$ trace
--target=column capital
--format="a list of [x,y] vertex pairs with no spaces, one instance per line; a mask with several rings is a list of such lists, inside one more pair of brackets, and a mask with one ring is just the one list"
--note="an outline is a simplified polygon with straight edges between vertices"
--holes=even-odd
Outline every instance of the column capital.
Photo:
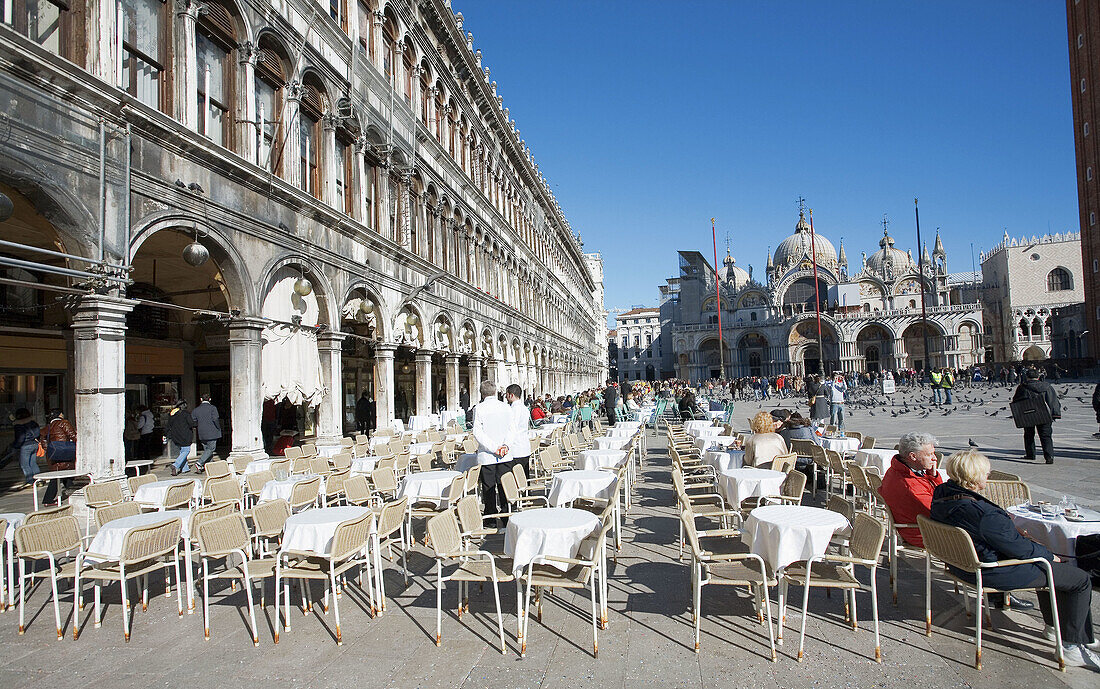
[[263,330],[268,324],[268,320],[257,317],[242,316],[233,318],[228,322],[227,326],[230,331],[237,330]]
[[455,353],[446,353],[445,360],[449,363],[456,363],[460,362],[462,355]]
[[259,50],[250,40],[237,45],[238,62],[242,65],[250,65],[255,66],[259,57]]
[[339,349],[342,343],[349,335],[341,331],[325,330],[317,333],[318,348],[328,348]]
[[468,357],[469,363],[472,365],[480,365],[483,361],[484,357],[479,354],[469,354]]
[[199,15],[207,12],[207,3],[199,0],[180,0],[177,4],[176,16],[196,21]]
[[135,300],[104,295],[90,295],[79,298],[75,303],[72,324],[75,339],[83,340],[100,339],[124,340],[125,336],[127,314],[138,304]]
[[374,348],[376,358],[384,358],[393,359],[395,353],[398,347],[396,344],[390,343],[375,343]]
[[430,363],[432,357],[435,352],[429,349],[419,349],[415,351],[415,359],[417,363],[425,362]]
[[327,113],[323,115],[321,119],[323,130],[327,132],[331,132],[335,131],[339,123],[339,119],[333,113]]

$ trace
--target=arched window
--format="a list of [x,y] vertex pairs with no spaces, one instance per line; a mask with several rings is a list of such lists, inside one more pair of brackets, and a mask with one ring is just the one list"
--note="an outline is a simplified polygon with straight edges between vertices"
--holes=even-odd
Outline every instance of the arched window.
[[1047,275],[1047,283],[1048,291],[1063,291],[1073,289],[1073,281],[1072,276],[1069,271],[1061,267],[1056,267]]
[[1032,339],[1042,339],[1043,333],[1043,328],[1041,320],[1037,318],[1032,321],[1031,332]]
[[414,72],[414,65],[413,61],[414,53],[411,42],[405,41],[403,53],[403,78],[402,80],[404,97],[407,103],[412,103],[412,99]]
[[299,117],[300,149],[299,153],[301,189],[317,198],[321,198],[323,186],[320,171],[321,152],[320,147],[323,140],[320,123],[324,110],[324,102],[321,89],[315,82],[305,82],[302,88]]
[[383,41],[382,70],[392,87],[396,88],[395,76],[397,67],[397,30],[392,18],[386,17],[382,29]]
[[340,27],[345,34],[348,32],[347,0],[329,0],[329,12],[330,16]]
[[169,35],[166,18],[170,13],[166,11],[164,0],[122,0],[121,8],[122,61],[121,80],[119,86],[141,102],[153,108],[161,109],[162,105],[163,81],[168,41],[164,37]]
[[425,126],[430,126],[428,105],[430,98],[430,81],[429,72],[422,65],[420,79],[420,102],[419,106],[420,110],[420,117]]
[[354,207],[354,200],[351,193],[352,185],[352,174],[354,167],[354,138],[348,130],[342,128],[337,130],[335,138],[335,148],[334,152],[336,197],[335,202],[335,207],[349,216],[353,215]]
[[374,54],[374,44],[373,31],[374,11],[368,2],[364,0],[357,0],[357,8],[359,35],[358,39],[361,46],[368,54],[368,58],[373,60]]
[[278,143],[281,139],[281,132],[284,104],[287,62],[281,51],[268,37],[260,39],[255,74],[255,95],[257,112],[256,117],[258,134],[256,138],[257,153],[256,160],[259,166],[279,174],[281,168],[282,148]]
[[198,86],[197,91],[199,116],[198,131],[219,145],[230,147],[232,128],[235,121],[233,102],[235,92],[236,38],[235,22],[229,11],[223,6],[214,2],[207,2],[207,12],[200,15],[196,35],[196,48],[198,67]]

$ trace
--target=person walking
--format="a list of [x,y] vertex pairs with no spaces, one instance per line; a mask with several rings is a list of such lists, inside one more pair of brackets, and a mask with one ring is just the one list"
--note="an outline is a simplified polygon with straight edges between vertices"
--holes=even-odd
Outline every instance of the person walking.
[[[50,412],[48,424],[40,431],[40,439],[46,443],[46,457],[50,471],[74,470],[76,466],[76,458],[75,453],[77,436],[75,428],[60,410],[55,409]],[[59,484],[58,480],[50,480],[42,500],[44,506],[56,501]],[[71,479],[65,479],[65,486],[71,485]]]
[[[502,475],[510,470],[512,457],[508,442],[514,442],[515,433],[512,409],[496,397],[497,389],[494,382],[488,380],[481,382],[480,391],[483,400],[474,407],[473,437],[478,441],[477,461],[480,467],[479,477],[484,508],[483,513],[488,515],[508,512],[508,505],[500,485]],[[492,519],[487,519],[485,526],[493,526]]]
[[940,380],[940,384],[944,394],[944,404],[948,405],[952,405],[952,389],[955,382],[954,372],[949,368],[945,367],[942,371]]
[[[1100,423],[1100,382],[1098,382],[1092,395],[1092,406],[1096,415],[1096,420],[1099,425]],[[1100,432],[1093,433],[1093,437],[1100,438]]]
[[357,430],[361,433],[365,434],[373,429],[373,421],[375,414],[375,402],[368,395],[365,389],[355,404],[355,415]]
[[202,446],[202,454],[197,464],[196,471],[202,474],[205,465],[212,457],[216,449],[217,441],[222,437],[222,432],[218,410],[211,402],[211,397],[209,393],[200,395],[200,403],[191,413],[197,431],[198,439]]
[[14,415],[14,439],[10,446],[10,452],[18,455],[20,467],[24,476],[24,483],[19,487],[20,491],[33,483],[33,478],[39,471],[37,460],[37,453],[39,446],[39,437],[41,429],[27,408],[18,408]]
[[1037,400],[1045,404],[1051,421],[1023,427],[1024,439],[1025,459],[1035,459],[1035,435],[1038,434],[1044,457],[1047,464],[1054,464],[1054,457],[1052,431],[1052,421],[1061,418],[1061,405],[1057,394],[1053,387],[1045,380],[1041,380],[1039,370],[1029,367],[1024,374],[1024,379],[1015,390],[1011,401],[1016,402],[1027,399]]
[[942,373],[939,371],[934,369],[930,371],[929,377],[932,394],[932,403],[936,406],[940,406],[942,399]]
[[830,405],[830,424],[836,426],[838,430],[843,430],[844,424],[846,394],[848,387],[843,375],[838,372],[835,374],[834,379],[828,388],[828,392]]
[[619,392],[615,383],[609,379],[606,386],[603,391],[604,409],[608,419],[608,426],[614,426],[617,421],[617,409],[619,398]]
[[187,461],[189,455],[194,434],[195,422],[191,414],[187,413],[187,403],[183,400],[179,400],[171,411],[164,430],[171,443],[171,447],[177,456],[170,468],[171,475],[175,476],[181,473],[186,473],[190,471]]

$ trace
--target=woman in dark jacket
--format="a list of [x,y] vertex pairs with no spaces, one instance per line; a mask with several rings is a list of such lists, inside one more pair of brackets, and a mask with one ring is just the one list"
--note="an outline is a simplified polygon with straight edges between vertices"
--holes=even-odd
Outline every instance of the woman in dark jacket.
[[821,378],[819,375],[813,375],[808,377],[805,388],[809,407],[810,420],[824,422],[829,418],[829,401],[823,389]]
[[178,451],[178,455],[170,469],[172,477],[190,471],[187,461],[191,448],[196,424],[191,414],[187,412],[187,403],[181,399],[171,412],[165,427],[165,432],[172,444]]
[[25,482],[21,488],[25,487],[33,482],[33,478],[39,469],[37,462],[36,455],[39,445],[40,427],[32,417],[28,409],[20,408],[14,413],[14,439],[10,446],[12,452],[19,455],[20,466],[24,474]]
[[[1095,643],[1091,615],[1091,583],[1087,573],[1065,562],[1042,545],[1019,533],[1007,512],[978,493],[986,486],[990,466],[988,458],[973,449],[953,454],[945,463],[950,480],[937,487],[933,494],[930,516],[936,521],[962,528],[969,533],[980,561],[989,563],[1007,559],[1041,558],[1051,562],[1064,656],[1068,665],[1089,667],[1100,672],[1100,664],[1088,646]],[[983,572],[983,587],[1001,590],[1027,589],[1046,586],[1045,568],[1035,562],[989,569]],[[1047,626],[1054,624],[1048,596],[1039,594],[1039,604]],[[951,567],[952,573],[971,582],[975,577]]]

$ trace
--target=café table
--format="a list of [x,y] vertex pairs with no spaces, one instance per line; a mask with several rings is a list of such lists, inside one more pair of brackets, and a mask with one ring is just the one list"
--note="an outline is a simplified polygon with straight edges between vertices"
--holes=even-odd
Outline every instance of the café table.
[[366,456],[353,458],[350,469],[351,473],[364,474],[370,474],[376,467],[378,457],[374,456]]
[[693,442],[696,449],[701,453],[717,448],[727,448],[734,444],[738,441],[736,436],[725,436],[720,435],[716,436],[712,436],[696,438]]
[[615,482],[618,476],[613,472],[598,470],[570,470],[553,474],[548,495],[548,502],[553,507],[570,505],[577,498],[617,499],[615,492]]
[[6,552],[7,586],[0,582],[0,594],[4,594],[3,602],[9,606],[14,604],[15,587],[14,556],[14,536],[16,528],[22,524],[26,516],[23,512],[9,512],[0,514],[0,519],[6,520],[8,524],[6,531],[3,535]]
[[629,445],[632,440],[630,437],[598,437],[593,439],[593,444],[596,449],[605,450],[621,450]]
[[1078,508],[1079,521],[1068,519],[1057,504],[1053,514],[1044,514],[1032,510],[1025,505],[1017,505],[1006,509],[1018,531],[1026,532],[1027,536],[1045,546],[1055,554],[1065,558],[1076,558],[1076,539],[1081,536],[1100,533],[1100,512],[1085,508]]
[[[596,515],[583,510],[561,507],[531,509],[519,512],[510,516],[505,532],[504,553],[513,559],[513,572],[519,575],[537,556],[551,556],[563,558],[577,558],[582,541],[600,530],[600,521]],[[562,563],[550,562],[546,564],[565,572],[570,565]]]
[[[279,499],[290,501],[294,486],[298,483],[310,480],[318,475],[312,474],[289,475],[286,479],[277,479],[269,481],[263,486],[256,502],[264,502]],[[319,496],[324,503],[325,489],[325,482],[322,478],[318,488]]]
[[201,480],[176,477],[144,484],[138,487],[133,496],[133,501],[145,508],[154,508],[164,512],[164,504],[168,491],[172,486],[191,481],[192,485],[192,502],[201,499],[203,484]]
[[[181,548],[184,558],[187,595],[187,608],[190,614],[194,609],[193,565],[190,547],[188,543],[190,536],[190,524],[192,512],[189,508],[150,512],[119,518],[103,524],[89,543],[86,552],[93,555],[86,558],[91,562],[106,562],[117,561],[121,556],[126,535],[133,529],[158,524],[173,518],[181,519],[181,528],[179,538],[185,541]],[[177,581],[177,586],[182,585]]]
[[722,472],[731,469],[741,469],[743,465],[744,451],[740,450],[727,450],[717,449],[707,451],[704,455],[704,462],[714,467],[715,471],[720,474]]
[[718,472],[721,491],[731,509],[735,509],[747,498],[779,495],[782,484],[786,477],[783,472],[753,467],[744,467],[723,470]]
[[627,455],[626,451],[611,449],[590,449],[581,451],[579,460],[577,464],[581,470],[598,470],[602,468],[616,468],[626,461]]
[[846,437],[819,437],[819,441],[822,447],[839,452],[843,455],[847,453],[853,453],[860,449],[861,442],[859,439]]
[[856,451],[853,460],[855,464],[867,468],[874,468],[878,470],[880,476],[884,476],[887,469],[889,468],[892,457],[898,453],[894,450],[880,449],[864,449]]
[[453,480],[462,474],[458,471],[444,470],[434,470],[430,471],[410,473],[403,478],[398,488],[396,499],[407,497],[410,506],[417,502],[433,502],[440,506],[448,502],[453,497],[456,501],[460,496],[449,496],[449,488]]
[[[332,542],[337,528],[341,523],[360,518],[366,514],[374,514],[370,508],[354,506],[333,506],[307,510],[291,515],[285,522],[280,553],[285,552],[311,553],[321,556],[327,556],[331,553]],[[373,554],[371,565],[375,569],[374,586],[371,596],[378,595],[377,601],[382,601],[381,575],[382,567],[378,545],[377,520],[372,518],[369,530],[370,538],[369,544],[364,544]],[[276,591],[276,601],[280,592]]]
[[408,427],[411,430],[416,432],[438,427],[440,419],[438,415],[432,414],[430,415],[414,415],[410,417]]
[[[85,478],[91,481],[91,475],[84,471],[80,471],[75,470],[64,470],[40,472],[34,475],[32,485],[33,506],[39,505],[37,492],[39,483],[47,483],[52,480],[59,480],[78,478]],[[59,508],[62,503],[62,491],[59,485],[57,493],[57,500],[56,504]]]

